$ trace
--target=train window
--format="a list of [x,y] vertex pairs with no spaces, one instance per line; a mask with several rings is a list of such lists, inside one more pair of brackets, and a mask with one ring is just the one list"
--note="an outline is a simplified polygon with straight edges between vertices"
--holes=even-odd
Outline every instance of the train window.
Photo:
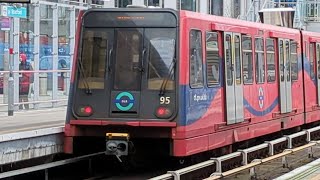
[[232,63],[232,56],[231,52],[232,48],[231,43],[231,35],[229,34],[228,33],[225,37],[225,41],[224,45],[225,51],[225,58],[227,73],[227,84],[228,86],[232,86],[233,84],[233,74],[232,70],[233,72]]
[[275,68],[276,70],[275,61],[275,48],[274,43],[275,41],[276,40],[267,38],[266,41],[267,57],[267,82],[275,82],[276,78],[276,73]]
[[291,45],[290,49],[291,53],[290,55],[291,61],[291,78],[293,81],[298,80],[298,64],[297,47],[297,42],[293,41],[291,41]]
[[213,85],[219,84],[220,78],[219,80],[220,68],[219,54],[218,39],[218,33],[214,32],[207,32],[206,35],[206,54],[207,78],[207,82],[209,87]]
[[315,55],[315,43],[310,43],[309,48],[309,52],[310,68],[310,78],[313,79],[315,78],[315,72],[314,74],[315,67],[314,69]]
[[265,70],[264,54],[264,50],[263,39],[261,38],[255,38],[255,56],[256,64],[255,62],[256,68],[256,83],[264,83],[265,81]]
[[[116,33],[117,48],[116,49],[115,73],[114,88],[116,90],[140,90],[140,86],[138,82],[140,80],[139,77],[141,76],[139,71],[132,71],[137,68],[140,64],[140,56],[142,41],[141,33],[139,31],[123,29],[124,30],[117,30]],[[126,49],[125,54],[122,50]]]
[[202,42],[201,31],[199,30],[191,30],[190,33],[190,86],[193,88],[203,87],[203,76],[202,57]]
[[279,47],[279,53],[280,69],[280,81],[283,82],[284,82],[284,41],[282,40],[280,40]]
[[175,79],[174,72],[174,66],[175,48],[175,44],[176,30],[173,28],[145,28],[145,34],[146,38],[145,41],[148,41],[148,48],[147,52],[149,53],[147,57],[148,57],[149,61],[148,80],[148,89],[156,90],[160,89],[163,82],[169,76],[166,86],[166,90],[173,90],[175,86],[174,79]]
[[286,62],[287,64],[286,63],[287,73],[287,82],[291,81],[291,66],[290,51],[290,44],[289,40],[286,40],[286,56],[289,56],[287,57],[286,58]]
[[238,84],[242,84],[241,71],[241,53],[240,40],[240,36],[236,35],[234,40],[235,52],[235,64],[236,83]]
[[320,46],[318,43],[317,45],[317,49],[316,53],[317,57],[317,66],[318,64],[317,69],[317,76],[319,80],[320,78]]
[[242,47],[243,71],[243,78],[244,84],[249,84],[253,83],[253,70],[252,53],[252,38],[249,36],[242,36]]
[[83,70],[84,74],[79,77],[78,87],[83,89],[89,86],[90,89],[104,89],[105,73],[106,66],[105,65],[107,57],[106,58],[107,52],[108,37],[107,33],[96,29],[85,29],[83,37],[83,45],[81,55],[81,60],[82,64],[80,65]]

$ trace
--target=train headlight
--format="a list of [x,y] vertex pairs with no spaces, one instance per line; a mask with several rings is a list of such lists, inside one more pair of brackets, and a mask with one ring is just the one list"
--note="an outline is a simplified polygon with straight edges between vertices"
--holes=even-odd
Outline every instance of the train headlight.
[[170,108],[164,107],[158,107],[155,114],[158,118],[169,118],[172,114],[172,110],[171,112]]
[[92,107],[90,106],[82,106],[78,108],[78,115],[81,116],[88,116],[92,115],[93,111]]

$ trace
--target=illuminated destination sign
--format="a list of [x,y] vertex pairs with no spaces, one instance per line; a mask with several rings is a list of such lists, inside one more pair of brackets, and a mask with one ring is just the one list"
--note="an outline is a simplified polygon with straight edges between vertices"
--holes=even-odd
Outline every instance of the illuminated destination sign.
[[0,0],[1,3],[30,3],[31,0]]

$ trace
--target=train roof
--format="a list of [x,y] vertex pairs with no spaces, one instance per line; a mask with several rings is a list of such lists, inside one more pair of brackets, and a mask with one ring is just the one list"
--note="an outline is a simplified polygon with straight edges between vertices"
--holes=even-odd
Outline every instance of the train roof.
[[258,31],[260,30],[264,30],[272,32],[280,32],[284,34],[289,35],[296,37],[300,36],[300,30],[295,29],[291,28],[283,27],[267,24],[253,22],[242,20],[231,18],[206,14],[202,13],[198,13],[189,11],[181,10],[180,13],[180,18],[188,18],[202,20],[206,21],[210,21],[214,24],[216,24],[227,25],[244,29],[250,29],[247,31],[254,30]]

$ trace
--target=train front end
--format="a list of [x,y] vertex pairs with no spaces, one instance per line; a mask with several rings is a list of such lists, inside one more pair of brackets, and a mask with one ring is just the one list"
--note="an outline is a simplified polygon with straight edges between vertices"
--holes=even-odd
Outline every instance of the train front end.
[[171,136],[176,125],[178,101],[177,65],[178,55],[178,17],[175,11],[166,9],[153,9],[127,8],[125,9],[91,9],[83,12],[79,15],[70,93],[65,130],[65,144],[64,148],[66,153],[85,152],[91,152],[105,150],[108,155],[126,156],[132,153],[146,152],[155,153],[170,153]]

